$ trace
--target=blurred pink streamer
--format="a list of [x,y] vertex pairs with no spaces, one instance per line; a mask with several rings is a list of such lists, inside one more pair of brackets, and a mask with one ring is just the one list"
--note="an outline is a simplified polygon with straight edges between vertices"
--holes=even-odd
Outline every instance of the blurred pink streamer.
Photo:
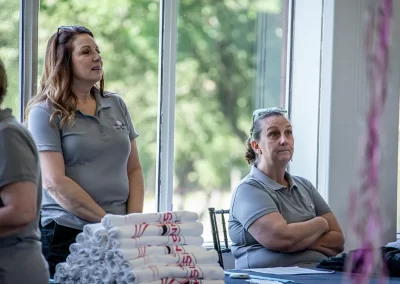
[[382,222],[381,213],[379,209],[379,170],[380,166],[379,137],[379,126],[384,107],[386,101],[388,80],[389,60],[390,27],[392,12],[392,0],[372,0],[368,13],[368,22],[365,39],[365,44],[367,59],[367,77],[370,87],[371,100],[367,121],[368,136],[364,154],[365,160],[361,178],[362,182],[360,187],[350,193],[349,214],[350,224],[356,239],[360,241],[359,250],[347,260],[346,270],[350,272],[355,272],[360,273],[353,283],[360,284],[369,283],[372,276],[379,277],[383,283],[385,280],[385,268],[380,250],[383,227]]

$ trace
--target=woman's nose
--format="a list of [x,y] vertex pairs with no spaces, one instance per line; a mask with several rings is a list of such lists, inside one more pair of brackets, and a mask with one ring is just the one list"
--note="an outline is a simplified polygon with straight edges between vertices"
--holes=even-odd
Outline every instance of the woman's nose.
[[287,140],[287,137],[285,135],[281,135],[280,144],[282,145],[286,144]]
[[94,61],[98,61],[102,60],[102,58],[100,54],[96,54],[94,58]]

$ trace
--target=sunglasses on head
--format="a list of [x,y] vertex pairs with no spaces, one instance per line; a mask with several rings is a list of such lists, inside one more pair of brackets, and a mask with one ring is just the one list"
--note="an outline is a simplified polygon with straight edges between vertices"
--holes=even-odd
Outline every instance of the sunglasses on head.
[[287,112],[288,111],[284,109],[279,107],[271,107],[273,108],[262,109],[258,109],[253,111],[252,120],[253,123],[259,117],[270,114],[275,113],[279,113],[283,115],[285,115]]
[[57,30],[56,38],[56,42],[58,45],[59,37],[63,32],[71,32],[75,31],[82,32],[90,33],[90,30],[82,26],[75,25],[72,25],[68,26],[59,26]]
[[57,43],[58,41],[59,36],[62,32],[67,31],[74,31],[75,27],[76,26],[59,26],[57,30]]
[[59,39],[60,35],[64,32],[71,32],[86,33],[91,34],[90,30],[82,26],[75,25],[71,25],[69,26],[59,26],[57,30],[55,42],[55,54],[57,54],[57,49],[60,44]]

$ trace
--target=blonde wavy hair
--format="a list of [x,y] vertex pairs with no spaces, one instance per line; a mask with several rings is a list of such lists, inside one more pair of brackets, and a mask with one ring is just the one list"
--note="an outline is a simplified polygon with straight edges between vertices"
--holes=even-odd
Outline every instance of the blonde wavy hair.
[[[50,38],[47,45],[46,53],[44,63],[44,69],[40,83],[39,89],[37,95],[33,96],[28,103],[25,112],[25,120],[28,120],[30,110],[39,103],[44,102],[49,106],[52,111],[49,123],[53,121],[57,115],[60,117],[60,128],[66,123],[71,126],[75,119],[75,112],[77,104],[77,96],[72,92],[71,87],[73,76],[72,61],[73,43],[76,36],[80,34],[87,34],[93,38],[93,33],[87,28],[80,26],[61,26]],[[104,97],[104,73],[100,81],[100,86],[94,85],[91,90],[91,93],[98,92]]]

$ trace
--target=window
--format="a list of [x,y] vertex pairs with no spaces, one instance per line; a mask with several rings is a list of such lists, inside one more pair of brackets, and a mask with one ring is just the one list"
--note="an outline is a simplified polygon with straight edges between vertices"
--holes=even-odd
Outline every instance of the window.
[[223,209],[229,208],[232,190],[249,171],[249,167],[244,159],[246,148],[245,142],[249,134],[253,109],[284,105],[284,99],[280,96],[284,91],[280,74],[286,74],[280,60],[287,54],[283,51],[283,0],[259,1],[236,1],[230,0],[209,2],[210,1],[180,1],[179,7],[176,73],[176,84],[174,168],[173,210],[191,210],[197,212],[204,227],[203,238],[207,241],[212,241],[208,207]]
[[4,63],[8,77],[8,91],[3,104],[3,108],[10,108],[13,110],[13,114],[17,119],[19,116],[19,7],[19,1],[14,1],[0,0],[0,19],[7,19],[0,22],[0,57]]
[[158,75],[158,40],[159,0],[119,1],[117,7],[113,1],[87,1],[87,2],[76,0],[63,1],[41,0],[40,5],[38,44],[39,77],[43,69],[43,63],[47,41],[60,25],[82,25],[87,27],[93,32],[100,49],[104,64],[105,80],[105,89],[120,94],[128,106],[135,128],[140,135],[137,139],[138,148],[144,172],[145,182],[145,212],[152,212],[156,211],[155,196],[155,168],[157,129],[157,113],[158,95],[157,91]]
[[[398,154],[398,167],[397,184],[398,182],[397,189],[397,238],[400,238],[400,155]],[[400,149],[400,123],[399,125],[399,151]]]
[[[104,63],[106,89],[121,94],[127,103],[135,126],[140,135],[138,145],[145,176],[145,212],[157,211],[154,188],[160,188],[168,194],[158,194],[159,207],[163,211],[173,203],[173,210],[192,210],[200,214],[200,220],[204,225],[204,237],[206,241],[212,240],[207,207],[228,208],[232,190],[250,170],[244,159],[245,143],[250,130],[252,109],[281,105],[285,107],[286,60],[287,0],[246,1],[228,0],[214,2],[181,0],[179,4],[178,27],[164,32],[163,44],[170,44],[168,52],[176,52],[176,63],[159,64],[159,51],[168,59],[169,54],[163,49],[159,50],[159,21],[168,18],[167,26],[177,17],[167,9],[175,7],[173,2],[152,0],[121,0],[117,6],[111,2],[94,2],[41,0],[40,5],[38,39],[38,73],[40,78],[43,68],[43,60],[47,41],[60,25],[76,24],[86,26],[93,31],[100,48]],[[161,122],[159,99],[169,98],[170,94],[163,91],[164,85],[160,89],[158,76],[161,69],[167,74],[164,79],[166,84],[175,84],[174,127],[169,129],[168,122]],[[169,149],[174,149],[174,171],[156,165],[157,159]],[[175,136],[173,148],[161,147],[170,141],[157,139],[158,128],[166,129]],[[173,186],[163,183],[163,175],[173,179]],[[177,67],[175,76],[168,76],[169,68]],[[160,18],[160,3],[164,3],[163,14]],[[178,42],[175,47],[175,34]]]

